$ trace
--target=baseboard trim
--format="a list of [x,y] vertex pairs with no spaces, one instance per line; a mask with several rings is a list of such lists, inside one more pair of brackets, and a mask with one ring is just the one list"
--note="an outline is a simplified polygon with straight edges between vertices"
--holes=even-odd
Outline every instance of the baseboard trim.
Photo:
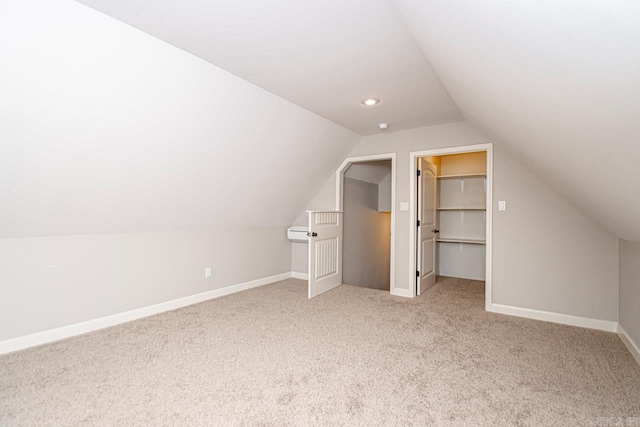
[[405,289],[393,288],[390,292],[391,295],[403,297],[408,298],[413,298],[413,296],[411,290],[407,289]]
[[626,332],[620,324],[618,323],[617,332],[619,336],[634,358],[640,366],[640,348]]
[[489,311],[496,313],[509,315],[537,320],[545,321],[573,326],[576,326],[591,329],[601,330],[609,332],[617,332],[618,327],[617,322],[597,319],[588,318],[545,311],[499,304],[493,303]]
[[293,277],[292,271],[280,274],[250,281],[173,300],[145,307],[82,322],[58,328],[0,341],[0,355],[64,339],[109,327],[187,306],[208,300],[213,299],[273,283]]
[[[0,354],[5,354],[87,333],[194,304],[266,285],[289,278],[308,280],[308,274],[296,272],[288,272],[234,285],[157,304],[49,330],[23,336],[0,341]],[[640,364],[640,348],[617,322],[601,320],[499,304],[491,304],[491,312],[575,326],[612,332],[617,332],[620,337],[638,363]],[[392,295],[411,298],[411,290],[394,288],[391,293]]]

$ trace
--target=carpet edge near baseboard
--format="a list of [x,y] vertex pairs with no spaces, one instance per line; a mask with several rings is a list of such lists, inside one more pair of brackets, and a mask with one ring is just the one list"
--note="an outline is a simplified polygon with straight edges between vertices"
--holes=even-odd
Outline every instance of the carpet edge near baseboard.
[[620,338],[632,355],[638,364],[640,365],[640,347],[631,337],[618,322],[617,328],[617,332]]
[[7,339],[0,342],[0,355],[6,354],[21,350],[46,344],[84,334],[142,318],[151,316],[235,293],[269,284],[290,278],[300,278],[292,272],[287,272],[241,283],[156,304],[106,316],[88,320],[56,328]]

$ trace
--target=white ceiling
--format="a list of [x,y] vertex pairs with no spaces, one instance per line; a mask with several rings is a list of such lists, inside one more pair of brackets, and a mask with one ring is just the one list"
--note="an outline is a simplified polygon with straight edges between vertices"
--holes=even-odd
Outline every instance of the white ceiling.
[[640,242],[640,2],[625,0],[594,1],[572,0],[495,0],[490,2],[473,0],[396,0],[397,5],[417,41],[467,120],[490,135],[495,142],[508,145],[540,176],[589,216],[620,237]]
[[[378,134],[377,123],[389,121],[391,131],[462,120],[461,115],[423,54],[409,33],[393,4],[387,0],[325,0],[307,1],[285,0],[210,0],[78,0],[85,4],[197,56],[292,102],[363,135]],[[374,107],[365,107],[359,102],[370,95],[383,101]]]
[[[565,0],[497,0],[485,3],[474,0],[389,0],[315,1],[271,0],[238,2],[233,0],[79,0],[88,5],[200,57],[305,108],[364,135],[380,132],[375,125],[383,121],[391,123],[390,131],[458,120],[463,117],[498,143],[509,146],[529,167],[589,216],[620,237],[640,241],[640,45],[640,2],[625,0]],[[374,95],[383,101],[371,109],[361,105],[360,100]]]

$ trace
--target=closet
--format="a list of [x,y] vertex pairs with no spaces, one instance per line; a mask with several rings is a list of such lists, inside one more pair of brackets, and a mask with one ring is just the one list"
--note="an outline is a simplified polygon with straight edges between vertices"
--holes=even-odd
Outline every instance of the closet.
[[473,153],[456,154],[429,158],[438,168],[437,181],[436,217],[438,232],[436,240],[437,266],[437,275],[485,281],[486,235],[486,152],[475,152]]

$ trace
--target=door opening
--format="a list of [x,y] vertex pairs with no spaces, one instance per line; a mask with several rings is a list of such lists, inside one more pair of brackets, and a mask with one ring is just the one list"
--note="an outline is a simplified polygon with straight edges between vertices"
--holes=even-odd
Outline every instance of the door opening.
[[391,294],[396,294],[395,281],[395,193],[396,171],[395,153],[347,158],[336,171],[336,210],[344,212],[343,251],[343,283],[390,291]]
[[437,282],[451,282],[461,284],[485,285],[485,309],[491,305],[491,217],[492,147],[490,143],[479,146],[434,150],[411,153],[411,158],[414,165],[412,212],[414,218],[411,247],[412,251],[412,270],[415,283],[413,287],[414,295],[421,295]]
[[352,163],[343,174],[343,211],[344,219],[343,242],[343,283],[351,285],[389,291],[390,285],[391,215],[391,160],[386,160]]

